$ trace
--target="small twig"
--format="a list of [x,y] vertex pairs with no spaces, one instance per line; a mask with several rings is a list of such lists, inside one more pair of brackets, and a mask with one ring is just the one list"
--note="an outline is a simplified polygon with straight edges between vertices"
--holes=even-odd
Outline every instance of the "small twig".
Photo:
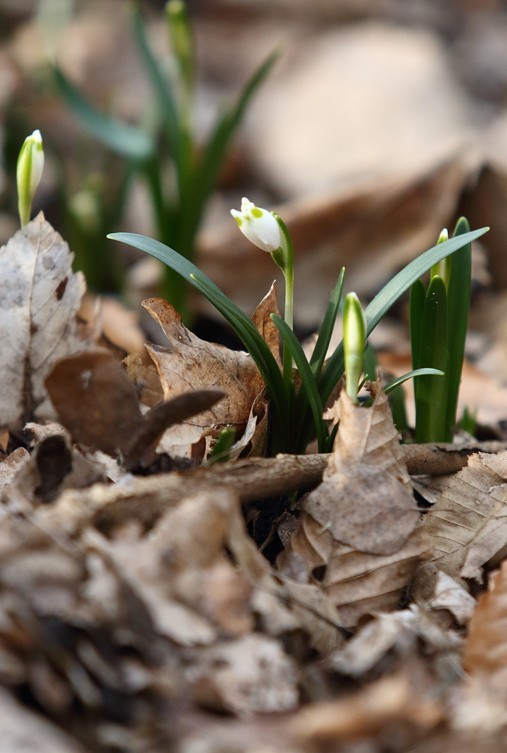
[[[311,455],[279,455],[275,458],[255,458],[189,471],[181,472],[181,476],[191,475],[193,480],[230,486],[234,487],[243,502],[251,501],[288,493],[297,490],[304,491],[314,487],[320,482],[328,457],[325,453]],[[467,446],[441,443],[442,444],[401,445],[410,475],[431,475],[435,476],[455,473],[466,465],[470,455],[478,452],[495,453],[507,450],[507,443],[492,441]]]

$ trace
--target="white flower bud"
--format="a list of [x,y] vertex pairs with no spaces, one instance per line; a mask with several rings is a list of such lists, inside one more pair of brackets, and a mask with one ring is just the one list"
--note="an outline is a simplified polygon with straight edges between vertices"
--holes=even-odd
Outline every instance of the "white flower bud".
[[345,297],[343,317],[343,337],[346,383],[347,394],[356,402],[357,399],[358,386],[363,367],[363,359],[366,342],[366,321],[364,312],[356,294],[352,292]]
[[232,209],[231,214],[235,219],[242,233],[255,245],[259,248],[267,252],[271,253],[279,249],[281,245],[281,237],[280,228],[276,219],[271,212],[256,206],[246,198],[243,198],[240,211]]

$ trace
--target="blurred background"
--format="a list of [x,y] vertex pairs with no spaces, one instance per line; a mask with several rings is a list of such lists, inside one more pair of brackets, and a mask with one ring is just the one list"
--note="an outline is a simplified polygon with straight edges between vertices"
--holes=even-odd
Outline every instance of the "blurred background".
[[[507,381],[507,263],[507,3],[494,0],[250,0],[194,0],[187,3],[197,54],[195,100],[191,115],[197,144],[204,143],[223,107],[235,99],[255,70],[276,49],[279,57],[254,94],[221,165],[216,188],[206,205],[195,244],[199,265],[240,305],[250,312],[266,292],[276,274],[269,256],[255,249],[239,235],[229,212],[245,195],[259,205],[279,210],[293,234],[296,251],[296,322],[300,333],[310,333],[318,325],[340,267],[347,266],[347,286],[367,301],[404,263],[434,244],[441,229],[465,213],[473,228],[491,224],[492,230],[474,251],[474,300],[469,355],[499,383]],[[111,210],[112,197],[118,197],[125,160],[88,133],[63,98],[54,81],[54,62],[96,109],[126,123],[146,126],[153,122],[153,90],[133,36],[131,3],[115,0],[0,0],[0,242],[4,243],[16,229],[15,161],[24,137],[39,127],[45,141],[46,169],[36,204],[70,244],[92,290],[119,294],[133,306],[158,288],[159,265],[104,240],[105,232],[124,229],[157,237],[152,203],[144,181],[135,179],[123,201]],[[151,51],[170,72],[173,59],[163,2],[143,1],[139,6]],[[406,350],[406,328],[398,330],[380,330],[375,345],[396,353]],[[206,312],[203,301],[192,304]],[[91,258],[95,271],[86,271]]]

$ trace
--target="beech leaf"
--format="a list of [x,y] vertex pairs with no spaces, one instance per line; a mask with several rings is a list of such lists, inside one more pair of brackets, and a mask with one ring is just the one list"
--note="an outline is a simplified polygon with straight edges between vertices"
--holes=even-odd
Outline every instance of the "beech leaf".
[[478,604],[470,622],[468,635],[463,654],[463,664],[466,670],[474,675],[481,676],[492,686],[505,692],[507,687],[507,635],[505,627],[507,620],[507,562],[504,562],[500,570],[493,575],[489,584],[488,591],[479,597]]
[[453,477],[426,516],[424,526],[427,535],[431,540],[433,551],[431,562],[421,568],[423,573],[438,568],[454,578],[470,578],[481,580],[483,565],[502,553],[507,544],[507,451],[495,455],[479,453],[470,457],[467,466]]
[[61,421],[76,441],[114,456],[119,453],[123,456],[128,467],[151,460],[150,449],[154,450],[159,438],[168,427],[181,422],[215,404],[224,394],[218,390],[191,391],[154,406],[144,417],[141,412],[135,387],[118,361],[107,351],[97,350],[78,354],[62,360],[56,364],[46,380],[46,387]]
[[298,554],[306,564],[310,582],[319,583],[335,606],[342,626],[349,627],[356,625],[360,617],[373,611],[395,609],[398,605],[402,591],[407,586],[420,559],[427,549],[419,520],[419,515],[411,493],[410,479],[402,458],[388,403],[379,385],[371,385],[374,401],[373,406],[366,408],[354,404],[344,390],[328,415],[340,420],[338,434],[321,484],[305,498],[300,525],[278,562],[290,574],[291,557]]
[[233,351],[223,346],[202,341],[184,326],[178,313],[170,304],[161,299],[152,298],[143,302],[143,306],[159,324],[168,340],[168,347],[146,345],[146,349],[156,368],[160,378],[165,400],[192,389],[219,389],[225,393],[224,399],[211,409],[203,412],[189,422],[166,435],[168,442],[189,447],[205,435],[224,426],[235,427],[239,436],[244,431],[251,417],[252,410],[258,404],[261,417],[265,414],[265,401],[259,398],[265,387],[264,382],[251,356],[244,352]]
[[0,294],[0,378],[2,385],[0,397],[0,425],[19,426],[32,419],[41,420],[55,417],[44,388],[44,379],[53,365],[62,357],[91,347],[91,343],[80,331],[76,317],[85,289],[83,274],[72,272],[72,255],[67,244],[40,214],[12,237],[8,243],[0,249],[0,269],[1,273]]

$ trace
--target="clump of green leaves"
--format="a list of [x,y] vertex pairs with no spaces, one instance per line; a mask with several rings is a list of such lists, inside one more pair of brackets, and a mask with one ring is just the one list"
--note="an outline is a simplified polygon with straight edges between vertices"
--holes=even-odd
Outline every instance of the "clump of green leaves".
[[[117,197],[108,209],[109,219],[116,219],[125,204],[133,179],[140,175],[148,186],[158,238],[163,243],[178,249],[185,258],[193,260],[195,252],[195,239],[209,198],[216,185],[231,140],[253,97],[275,61],[277,55],[271,54],[254,73],[233,105],[224,110],[215,123],[204,146],[198,143],[193,121],[196,69],[196,56],[191,26],[185,3],[180,0],[169,0],[165,7],[168,35],[175,63],[172,78],[151,49],[139,9],[135,7],[132,14],[133,36],[150,82],[153,93],[152,111],[144,124],[134,125],[124,123],[97,110],[58,68],[54,72],[58,89],[83,126],[113,152],[125,160],[122,177],[117,181]],[[162,293],[182,314],[186,313],[186,284],[171,267],[166,267]],[[169,174],[175,177],[169,186],[166,179]],[[92,271],[87,274],[91,281],[94,277]],[[103,264],[100,256],[95,264]]]
[[[312,354],[308,360],[292,329],[293,293],[293,253],[291,237],[282,219],[244,199],[240,211],[233,212],[242,232],[257,246],[270,254],[277,265],[282,269],[286,283],[284,319],[272,313],[272,318],[279,331],[283,347],[282,369],[278,364],[267,344],[249,318],[197,267],[187,258],[165,244],[138,234],[124,233],[112,233],[109,238],[125,243],[148,253],[163,262],[202,293],[227,321],[253,358],[265,381],[271,406],[269,448],[270,454],[304,452],[309,442],[316,436],[320,452],[331,450],[332,436],[323,418],[324,408],[344,372],[345,350],[342,341],[328,357],[328,350],[342,295],[345,271],[341,270],[331,294]],[[365,309],[361,340],[364,350],[365,339],[400,296],[412,286],[423,274],[449,256],[484,234],[487,228],[461,234],[439,244],[423,253],[392,278]],[[353,368],[356,394],[362,366],[356,362]],[[298,379],[294,379],[293,364],[297,367]]]
[[[447,442],[453,439],[467,328],[471,286],[471,243],[466,241],[457,252],[431,267],[428,287],[419,279],[412,284],[410,296],[410,328],[413,368],[425,366],[435,368],[444,372],[444,376],[437,379],[423,377],[414,385],[415,393],[416,416],[415,437],[417,442]],[[461,218],[456,225],[453,238],[463,240],[469,232],[469,226],[465,218]],[[447,231],[443,231],[437,245],[444,245],[448,239]]]

